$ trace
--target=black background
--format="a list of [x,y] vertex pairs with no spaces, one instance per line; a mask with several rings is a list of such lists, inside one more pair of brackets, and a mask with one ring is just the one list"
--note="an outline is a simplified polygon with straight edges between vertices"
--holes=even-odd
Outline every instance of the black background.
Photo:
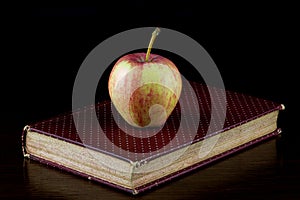
[[[294,162],[299,166],[299,134],[296,115],[299,106],[297,102],[299,87],[297,70],[299,63],[296,59],[299,53],[298,45],[296,40],[297,16],[295,5],[279,3],[272,3],[207,5],[178,0],[167,3],[137,0],[128,2],[108,2],[97,5],[10,5],[1,7],[2,28],[1,99],[1,152],[1,161],[6,179],[11,179],[10,175],[22,182],[22,161],[20,137],[23,126],[52,116],[64,112],[71,110],[73,84],[79,67],[91,50],[108,37],[128,29],[148,26],[170,28],[181,32],[191,37],[204,47],[216,64],[222,76],[226,89],[237,91],[271,100],[286,105],[286,110],[280,113],[279,126],[284,130],[281,139],[284,158]],[[103,94],[96,94],[101,97],[106,98],[108,92],[103,90]],[[1,192],[6,196],[11,193],[10,189]],[[21,182],[18,187],[24,187]]]

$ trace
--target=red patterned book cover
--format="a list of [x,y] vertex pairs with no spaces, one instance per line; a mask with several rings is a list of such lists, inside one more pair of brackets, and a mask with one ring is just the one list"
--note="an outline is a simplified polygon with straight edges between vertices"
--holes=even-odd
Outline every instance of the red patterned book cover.
[[[63,114],[47,120],[31,124],[25,127],[22,136],[22,143],[24,156],[40,162],[87,178],[102,183],[136,194],[168,181],[174,178],[231,154],[259,142],[278,135],[280,130],[277,126],[277,119],[279,110],[284,109],[283,105],[267,100],[231,91],[224,92],[217,88],[195,83],[190,83],[190,88],[185,82],[179,102],[163,127],[155,128],[136,128],[126,123],[118,113],[110,101],[102,102],[79,109],[72,112]],[[225,106],[221,104],[221,99],[226,99]],[[213,110],[217,111],[215,116],[212,116]]]

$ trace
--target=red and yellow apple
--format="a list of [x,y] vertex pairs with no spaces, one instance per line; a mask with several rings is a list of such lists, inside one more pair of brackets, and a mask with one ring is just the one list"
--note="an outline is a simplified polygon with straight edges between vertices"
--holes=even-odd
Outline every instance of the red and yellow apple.
[[126,122],[135,127],[155,127],[162,126],[165,122],[175,107],[179,99],[181,93],[182,85],[181,75],[174,63],[168,59],[160,55],[150,54],[149,48],[147,53],[139,53],[129,54],[122,57],[117,61],[112,70],[109,78],[108,87],[110,97],[116,109]]

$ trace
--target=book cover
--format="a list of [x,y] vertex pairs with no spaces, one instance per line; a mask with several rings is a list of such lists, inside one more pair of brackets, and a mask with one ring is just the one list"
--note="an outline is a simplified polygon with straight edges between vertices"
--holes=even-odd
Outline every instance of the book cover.
[[[278,135],[280,130],[277,126],[278,113],[284,106],[274,102],[235,92],[229,91],[223,93],[217,88],[195,83],[191,83],[192,89],[184,85],[182,90],[181,99],[163,127],[141,129],[130,126],[118,114],[110,101],[102,102],[92,105],[42,121],[28,125],[24,129],[22,137],[23,150],[24,156],[42,163],[53,166],[87,178],[96,181],[136,194],[146,190],[219,159],[259,142]],[[220,130],[218,115],[216,120],[211,120],[211,113],[213,108],[226,115],[224,125]],[[219,103],[219,99],[210,99],[210,91],[216,95],[226,95],[226,110]],[[209,140],[215,141],[213,146],[205,146]]]

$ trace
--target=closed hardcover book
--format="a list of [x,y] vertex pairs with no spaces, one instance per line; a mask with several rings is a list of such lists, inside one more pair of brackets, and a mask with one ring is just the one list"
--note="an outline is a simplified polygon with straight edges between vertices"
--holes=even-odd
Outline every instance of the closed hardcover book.
[[[137,128],[127,124],[115,109],[111,101],[105,101],[63,114],[50,119],[25,126],[22,136],[23,156],[40,162],[113,187],[136,194],[154,187],[181,175],[196,169],[277,135],[281,132],[277,125],[278,111],[284,109],[284,105],[267,100],[231,91],[227,91],[197,83],[184,83],[179,102],[170,116],[162,127],[150,128]],[[225,106],[222,103],[225,97]]]

